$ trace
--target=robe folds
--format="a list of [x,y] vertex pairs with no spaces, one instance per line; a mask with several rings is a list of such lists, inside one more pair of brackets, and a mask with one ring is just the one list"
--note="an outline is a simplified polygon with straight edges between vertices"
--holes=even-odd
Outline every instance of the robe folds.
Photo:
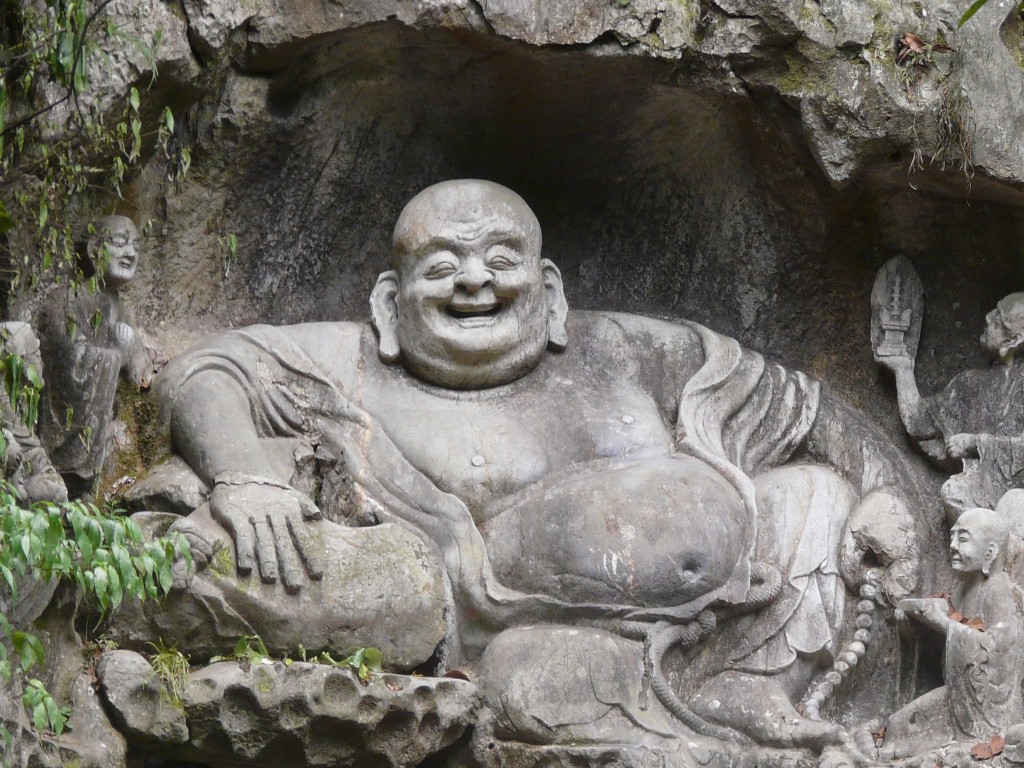
[[[253,423],[260,438],[301,437],[334,457],[347,473],[363,513],[347,516],[396,523],[411,529],[436,548],[456,611],[451,613],[452,634],[487,633],[532,623],[628,623],[636,620],[637,606],[568,603],[545,595],[521,593],[501,583],[494,575],[484,542],[467,505],[415,468],[358,400],[366,365],[378,365],[376,336],[369,326],[343,322],[304,324],[284,327],[254,326],[216,336],[172,361],[157,380],[157,392],[170,409],[189,380],[208,371],[228,376],[248,398]],[[687,621],[709,606],[742,603],[750,590],[752,561],[767,560],[783,571],[783,592],[739,649],[732,648],[732,664],[767,671],[784,667],[799,653],[834,650],[844,595],[836,564],[841,528],[854,500],[851,491],[823,491],[810,472],[791,477],[778,475],[801,449],[818,413],[819,384],[803,374],[790,372],[731,340],[696,324],[680,322],[674,327],[698,344],[704,358],[689,380],[659,383],[677,405],[670,451],[691,455],[709,465],[738,490],[749,519],[743,553],[726,584],[691,603],[643,611],[645,620]],[[647,323],[668,327],[668,323],[612,313],[570,312],[570,342],[600,351],[599,329],[613,322],[640,328]],[[666,392],[651,395],[664,402]]]
[[1021,686],[1024,652],[1020,640],[1024,622],[1021,591],[1004,572],[999,572],[979,583],[971,596],[972,618],[980,618],[985,627],[978,629],[959,623],[951,623],[946,634],[944,676],[950,712],[957,737],[961,740],[990,739],[1010,725],[1024,720]]

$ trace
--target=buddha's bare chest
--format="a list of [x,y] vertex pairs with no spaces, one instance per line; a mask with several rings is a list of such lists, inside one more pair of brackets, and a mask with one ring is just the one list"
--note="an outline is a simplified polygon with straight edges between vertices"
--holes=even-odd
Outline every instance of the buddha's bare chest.
[[479,521],[489,516],[490,511],[523,488],[566,466],[595,459],[625,457],[672,444],[669,429],[651,397],[625,387],[590,386],[573,380],[551,380],[542,388],[517,387],[510,392],[495,390],[463,394],[441,393],[395,384],[378,388],[363,404],[409,461],[439,486],[465,500]]

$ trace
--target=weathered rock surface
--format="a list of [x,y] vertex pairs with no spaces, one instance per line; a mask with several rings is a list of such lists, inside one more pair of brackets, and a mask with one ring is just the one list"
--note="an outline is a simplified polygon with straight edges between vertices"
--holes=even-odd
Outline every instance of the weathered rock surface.
[[[819,376],[902,440],[890,384],[872,365],[864,301],[877,267],[897,253],[912,257],[930,294],[917,368],[922,390],[934,391],[956,372],[984,361],[975,341],[983,316],[1007,290],[1024,286],[1020,246],[1024,232],[1024,118],[1020,20],[1009,0],[992,0],[966,27],[953,30],[966,0],[647,0],[538,3],[524,0],[289,0],[146,2],[117,1],[104,12],[125,33],[145,41],[162,32],[151,63],[138,48],[111,38],[83,103],[111,113],[133,85],[144,86],[159,71],[146,107],[151,120],[166,103],[175,111],[179,143],[193,148],[192,170],[182,183],[168,184],[165,161],[154,157],[120,202],[93,200],[154,224],[143,248],[139,276],[127,293],[146,335],[172,355],[215,329],[260,321],[277,323],[365,317],[368,289],[387,258],[390,224],[411,194],[441,178],[475,176],[503,182],[523,193],[542,220],[546,252],[562,266],[572,307],[628,310],[695,319],[797,369]],[[200,673],[188,691],[208,690],[211,702],[189,699],[186,724],[200,723],[181,759],[208,754],[265,765],[291,760],[301,742],[311,764],[412,765],[423,759],[422,744],[448,745],[469,715],[436,715],[431,702],[365,705],[374,713],[321,714],[326,690],[343,687],[336,670],[316,670],[298,691],[297,665]],[[513,744],[494,765],[648,763],[658,757],[578,748],[576,755]],[[184,478],[159,500],[141,483],[130,491],[133,507],[185,512],[203,492]],[[898,40],[909,31],[930,45],[946,40],[954,51],[935,50],[910,65],[897,64]],[[371,735],[372,726],[393,713],[403,740]],[[367,702],[377,682],[346,697]],[[225,244],[237,234],[237,254]]]
[[144,657],[131,651],[117,650],[103,654],[97,666],[97,676],[102,683],[103,697],[113,713],[114,722],[120,731],[133,740],[146,739],[162,743],[179,744],[188,740],[188,731],[183,710],[178,702],[174,701],[166,686]]
[[[822,377],[888,425],[895,411],[855,327],[863,321],[859,300],[879,264],[898,252],[913,258],[931,292],[918,374],[928,389],[981,360],[971,345],[984,313],[1016,278],[1024,168],[1021,143],[1020,24],[1006,0],[993,0],[959,32],[952,29],[964,6],[956,0],[803,3],[793,0],[550,3],[445,1],[328,3],[317,0],[266,0],[242,5],[189,0],[179,16],[160,3],[148,14],[110,5],[111,18],[145,41],[161,29],[153,107],[174,107],[180,144],[192,146],[192,170],[182,183],[167,186],[164,161],[154,157],[121,206],[138,221],[155,221],[128,297],[148,338],[171,355],[214,329],[247,324],[366,317],[365,297],[387,254],[390,222],[413,193],[440,178],[474,176],[503,182],[524,194],[544,225],[547,253],[559,261],[573,307],[629,310],[693,318],[795,367]],[[149,78],[144,63],[95,70],[95,91],[108,99]],[[909,31],[929,45],[946,40],[955,51],[935,50],[912,65],[897,64],[898,40]],[[972,274],[971,291],[958,290],[961,274]],[[973,180],[957,167],[965,160],[974,165]],[[225,246],[231,234],[238,235],[237,253]]]
[[129,509],[173,513],[179,515],[185,515],[203,504],[209,491],[205,483],[178,457],[174,456],[157,466],[142,479],[132,484],[124,493],[124,503]]
[[115,720],[124,725],[131,745],[158,755],[221,765],[278,766],[282,764],[314,766],[416,766],[430,755],[453,744],[467,728],[477,708],[476,686],[463,680],[373,673],[364,685],[353,671],[306,663],[218,662],[190,675],[175,716],[159,689],[145,660],[135,654],[119,651],[105,654],[100,671],[103,693],[114,713]]

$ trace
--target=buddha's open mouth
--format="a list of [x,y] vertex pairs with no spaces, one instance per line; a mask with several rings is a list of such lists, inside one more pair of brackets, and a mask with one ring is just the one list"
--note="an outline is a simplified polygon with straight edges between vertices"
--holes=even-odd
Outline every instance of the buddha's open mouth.
[[500,302],[490,302],[477,305],[462,304],[458,305],[451,304],[445,305],[444,310],[447,315],[457,320],[465,320],[486,319],[495,317],[502,310],[504,305]]

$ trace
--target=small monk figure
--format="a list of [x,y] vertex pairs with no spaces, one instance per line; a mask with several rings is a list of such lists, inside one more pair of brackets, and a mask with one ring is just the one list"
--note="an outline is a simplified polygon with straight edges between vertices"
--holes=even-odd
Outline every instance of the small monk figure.
[[1024,487],[1024,411],[1019,406],[1024,386],[1022,359],[1017,353],[1024,345],[1024,292],[1006,295],[987,316],[980,342],[996,359],[991,368],[964,371],[955,376],[941,393],[925,397],[920,394],[915,376],[914,351],[876,348],[876,361],[894,373],[901,419],[909,435],[930,458],[947,469],[956,467],[963,460],[963,471],[950,477],[941,491],[951,520],[968,508],[993,506],[1009,489]]
[[50,374],[50,384],[45,392],[41,416],[43,437],[51,458],[74,498],[91,491],[102,469],[110,441],[107,433],[113,416],[118,379],[122,372],[136,387],[148,388],[153,372],[153,364],[122,303],[120,291],[135,276],[139,255],[139,234],[133,222],[124,216],[109,216],[99,220],[80,246],[80,263],[85,278],[97,277],[94,292],[78,285],[47,305],[39,320],[44,367]]
[[948,597],[905,598],[898,603],[899,611],[946,635],[944,685],[912,701],[890,717],[883,734],[879,722],[863,726],[855,735],[856,746],[867,755],[880,761],[912,756],[956,741],[972,743],[989,740],[1009,726],[1024,719],[1021,689],[1024,649],[1019,639],[1024,625],[1024,595],[1003,568],[1008,542],[1007,514],[989,509],[973,508],[962,513],[951,529],[951,567],[960,580]]

